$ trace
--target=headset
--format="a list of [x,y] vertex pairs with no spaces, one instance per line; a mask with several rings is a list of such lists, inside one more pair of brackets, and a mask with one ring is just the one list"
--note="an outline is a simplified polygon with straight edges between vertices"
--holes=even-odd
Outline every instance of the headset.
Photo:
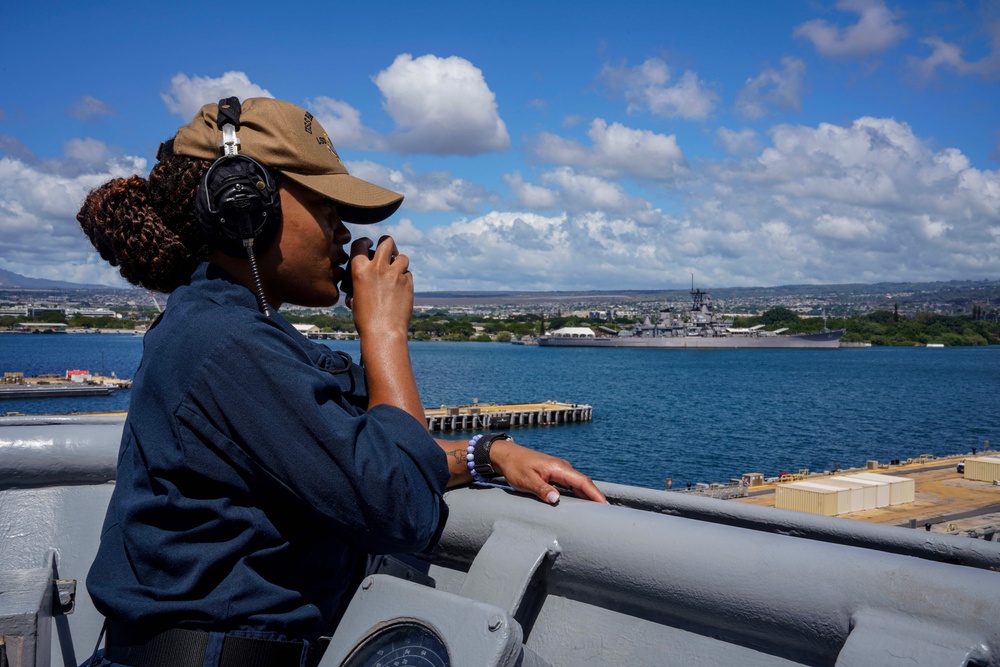
[[260,307],[269,316],[269,309],[263,295],[255,258],[255,251],[265,252],[275,238],[281,222],[280,199],[276,182],[265,167],[250,157],[239,153],[240,141],[237,134],[240,127],[241,104],[237,97],[229,97],[219,101],[217,123],[223,134],[222,143],[223,153],[204,174],[195,203],[196,215],[210,246],[230,256],[238,258],[246,256],[250,261]]

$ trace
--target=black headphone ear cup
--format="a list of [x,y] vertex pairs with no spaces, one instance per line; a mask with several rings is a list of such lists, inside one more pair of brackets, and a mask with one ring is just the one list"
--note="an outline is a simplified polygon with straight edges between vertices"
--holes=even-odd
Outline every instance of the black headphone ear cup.
[[264,252],[275,238],[280,222],[280,199],[275,181],[261,164],[245,155],[222,156],[204,173],[196,202],[196,214],[211,247],[234,257],[246,257],[245,240],[253,239],[254,253]]

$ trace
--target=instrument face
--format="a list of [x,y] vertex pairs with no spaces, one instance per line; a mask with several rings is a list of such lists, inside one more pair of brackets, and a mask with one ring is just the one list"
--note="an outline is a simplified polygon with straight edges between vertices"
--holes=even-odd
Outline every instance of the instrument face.
[[449,653],[442,640],[430,629],[424,625],[416,622],[400,622],[381,629],[365,640],[351,656],[343,663],[343,667],[451,667]]

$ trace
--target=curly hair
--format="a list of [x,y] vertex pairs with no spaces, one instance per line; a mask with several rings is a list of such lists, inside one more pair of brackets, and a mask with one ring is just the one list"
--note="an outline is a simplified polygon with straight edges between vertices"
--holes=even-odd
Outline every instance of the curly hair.
[[188,282],[195,268],[208,257],[209,247],[195,216],[195,197],[203,175],[211,165],[212,161],[175,155],[169,150],[150,172],[148,180],[137,175],[126,178],[113,179],[90,192],[77,215],[81,227],[103,259],[118,267],[121,275],[129,282],[155,291],[167,293]]

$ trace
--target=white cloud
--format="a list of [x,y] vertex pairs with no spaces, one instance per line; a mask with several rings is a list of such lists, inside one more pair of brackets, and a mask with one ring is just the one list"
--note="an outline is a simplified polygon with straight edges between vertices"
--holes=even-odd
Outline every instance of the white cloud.
[[81,120],[88,121],[94,120],[102,116],[111,115],[115,112],[106,103],[92,96],[87,95],[74,102],[66,111],[68,115],[75,117]]
[[783,192],[801,197],[814,197],[827,200],[876,205],[911,205],[913,195],[920,195],[922,190],[941,178],[954,178],[954,172],[942,169],[941,156],[936,156],[913,133],[909,126],[894,120],[865,117],[857,120],[848,128],[822,122],[816,129],[803,126],[780,125],[771,130],[772,146],[765,149],[755,163],[754,180],[768,181]]
[[425,55],[415,59],[409,54],[400,54],[391,66],[377,75],[374,80],[384,97],[383,106],[396,123],[396,129],[387,139],[388,146],[402,153],[423,153],[445,155],[471,155],[508,149],[510,142],[505,123],[500,117],[494,93],[490,90],[481,71],[468,61],[456,56],[442,58],[432,55]]
[[[946,279],[964,274],[972,266],[1000,265],[1000,239],[995,232],[1000,226],[1000,172],[973,169],[965,156],[955,149],[934,150],[907,125],[893,119],[864,117],[847,126],[824,124],[814,127],[780,125],[771,131],[771,145],[753,159],[715,165],[704,176],[722,183],[719,210],[743,212],[741,227],[719,223],[716,211],[691,210],[690,222],[705,232],[697,248],[704,252],[724,245],[736,235],[748,233],[740,257],[765,274],[780,266],[770,283],[788,283],[800,278],[813,282]],[[777,263],[766,258],[781,258]]]
[[985,56],[975,61],[966,60],[959,45],[947,42],[936,35],[920,39],[921,43],[930,47],[932,53],[924,58],[911,57],[909,63],[920,79],[926,80],[932,77],[938,68],[949,69],[961,75],[976,75],[986,79],[994,79],[1000,76],[1000,21],[994,21],[986,27],[990,38],[990,50]]
[[349,172],[355,176],[393,190],[404,195],[403,208],[418,212],[439,211],[451,212],[456,211],[471,213],[476,211],[481,204],[490,199],[490,195],[479,185],[440,171],[417,173],[411,170],[393,170],[369,161],[352,161],[347,164]]
[[225,97],[235,96],[242,100],[253,97],[274,97],[269,91],[252,82],[244,72],[230,71],[217,78],[203,77],[190,77],[180,72],[172,77],[168,91],[160,95],[169,111],[182,117],[186,122],[191,120],[204,104],[217,102]]
[[784,111],[797,111],[801,109],[802,82],[806,72],[806,65],[797,58],[789,56],[782,59],[780,69],[765,67],[758,76],[748,80],[738,95],[735,107],[737,114],[747,119],[756,119],[769,114],[769,107],[774,106]]
[[544,132],[527,147],[540,159],[546,162],[557,164],[582,165],[592,163],[591,152],[578,141],[571,139],[567,139],[551,133]]
[[[560,215],[499,211],[425,230],[424,242],[414,254],[414,270],[425,289],[549,289],[646,288],[684,285],[693,273],[700,285],[739,285],[946,280],[973,275],[994,276],[1000,263],[1000,171],[974,169],[961,151],[935,148],[904,123],[888,118],[860,118],[849,125],[779,126],[772,131],[767,147],[749,158],[707,164],[685,182],[690,195],[685,212],[675,216],[656,212],[656,224],[644,224],[639,214],[650,203],[629,196],[617,183],[562,167],[543,174],[539,182],[559,198]],[[519,173],[507,178],[513,189],[526,185]],[[498,267],[490,261],[498,254],[511,258]]]
[[587,134],[592,142],[600,170],[627,174],[656,181],[670,180],[687,171],[687,163],[674,135],[664,135],[645,130],[629,128],[616,122],[609,125],[602,119],[594,119]]
[[[689,283],[692,271],[703,286],[930,280],[993,276],[1000,265],[1000,171],[979,169],[957,148],[939,148],[897,119],[864,117],[847,124],[778,125],[762,138],[750,131],[720,130],[716,136],[735,156],[719,161],[698,161],[683,175],[684,189],[642,196],[626,188],[624,163],[671,155],[642,131],[599,121],[587,127],[592,145],[565,142],[562,154],[579,156],[581,167],[562,162],[534,177],[512,170],[502,178],[517,202],[513,210],[498,209],[499,199],[481,186],[446,172],[419,172],[409,165],[396,170],[365,161],[348,163],[351,173],[406,194],[404,211],[437,213],[396,219],[378,229],[359,227],[360,234],[391,233],[410,258],[419,289],[580,289],[677,287]],[[116,271],[100,261],[73,218],[86,192],[111,177],[145,172],[146,164],[89,138],[69,141],[60,160],[40,161],[9,138],[0,138],[7,155],[0,160],[0,267],[30,276],[120,284]],[[614,177],[581,166],[604,162]]]
[[882,0],[841,0],[835,4],[839,10],[860,15],[857,22],[845,28],[833,25],[822,19],[816,19],[800,24],[793,29],[793,36],[802,37],[811,42],[819,53],[828,56],[863,56],[886,51],[909,34],[908,27],[897,22],[898,17],[897,12],[889,9]]
[[579,213],[590,211],[597,211],[627,218],[645,225],[656,224],[662,220],[662,212],[654,208],[647,200],[629,195],[620,184],[596,176],[576,173],[571,167],[560,167],[542,175],[541,180],[544,184],[560,191],[560,205],[569,211]]
[[519,208],[526,208],[532,210],[543,210],[553,208],[558,204],[558,194],[553,190],[524,181],[519,171],[509,174],[505,174],[502,179],[515,195],[515,205]]
[[422,246],[426,243],[426,236],[422,230],[416,227],[410,218],[401,218],[396,221],[394,217],[395,224],[384,223],[376,225],[362,225],[346,224],[352,233],[352,239],[367,237],[377,243],[381,236],[388,235],[393,238],[401,252],[409,255],[413,249]]
[[861,244],[870,239],[885,232],[883,225],[869,221],[865,221],[847,217],[827,214],[822,214],[816,220],[813,226],[816,233],[820,236],[847,243]]
[[643,234],[635,222],[595,212],[578,215],[565,214],[550,216],[514,211],[496,212],[434,228],[427,233],[424,245],[410,253],[412,270],[421,290],[466,289],[526,289],[539,290],[592,287],[606,288],[613,285],[654,283],[660,279],[660,266],[656,248],[643,242]]
[[364,126],[361,120],[361,112],[345,102],[324,96],[320,96],[311,100],[307,100],[305,106],[308,107],[323,127],[337,148],[350,148],[366,150],[380,150],[384,147],[384,143],[379,135],[373,130]]
[[107,161],[108,155],[108,151],[107,147],[103,142],[90,138],[79,139],[79,138],[68,140],[64,147],[65,154],[70,158],[88,165],[101,165]]
[[81,231],[75,217],[87,193],[110,178],[145,172],[146,164],[140,157],[112,158],[103,165],[100,172],[82,171],[71,164],[81,158],[92,159],[103,150],[93,139],[67,143],[69,147],[82,153],[68,160],[31,164],[11,156],[0,158],[0,267],[27,276],[120,286],[124,284],[116,270],[104,263]]
[[727,153],[738,156],[745,155],[755,152],[760,149],[760,140],[758,135],[754,130],[747,128],[737,131],[731,130],[721,126],[715,133]]
[[617,67],[605,64],[597,78],[613,90],[622,92],[627,102],[629,112],[647,110],[654,115],[669,118],[681,118],[689,120],[703,120],[711,114],[719,100],[719,96],[713,91],[691,71],[685,71],[678,82],[668,85],[671,81],[670,69],[665,62],[657,58],[651,58],[635,68],[624,66]]
[[572,165],[588,172],[611,178],[623,175],[651,181],[668,182],[688,172],[688,165],[674,135],[667,135],[626,127],[617,122],[610,125],[604,119],[594,119],[587,132],[592,144],[589,149],[578,142],[544,132],[529,148],[538,158],[549,163]]

